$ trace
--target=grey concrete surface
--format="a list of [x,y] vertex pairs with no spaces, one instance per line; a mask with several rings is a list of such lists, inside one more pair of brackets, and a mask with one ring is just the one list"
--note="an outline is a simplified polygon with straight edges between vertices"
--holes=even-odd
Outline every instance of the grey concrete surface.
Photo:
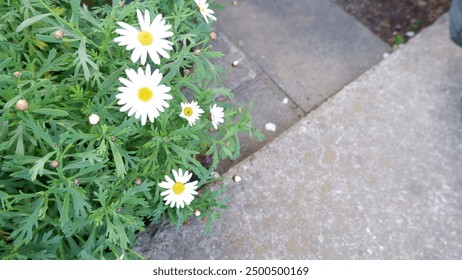
[[[211,41],[213,47],[213,51],[217,51],[222,52],[224,56],[218,59],[213,59],[212,62],[218,65],[224,69],[226,74],[226,79],[224,83],[224,86],[231,89],[231,90],[235,90],[240,87],[250,82],[256,78],[256,71],[257,67],[247,58],[240,48],[233,44],[225,34],[221,32],[217,32],[217,38],[215,41]],[[231,64],[235,61],[239,62],[238,63],[237,67],[232,67]]]
[[243,180],[239,183],[231,183],[227,195],[230,199],[229,208],[221,220],[215,223],[214,230],[210,236],[203,235],[201,222],[195,221],[178,231],[169,226],[161,227],[156,235],[141,234],[135,249],[150,259],[462,259],[462,50],[448,40],[448,17],[444,16],[378,65],[347,86],[265,147],[230,170],[228,174],[239,174]]
[[239,0],[237,6],[231,6],[231,0],[218,0],[225,6],[224,10],[218,13],[218,20],[216,25],[228,35],[232,42],[242,49],[254,61],[306,112],[308,112],[379,61],[382,57],[383,53],[389,51],[389,47],[376,36],[331,1],[321,0]]
[[[247,107],[250,102],[254,102],[251,113],[252,123],[255,128],[262,132],[265,138],[262,142],[251,138],[247,133],[239,135],[241,149],[241,155],[236,161],[226,160],[221,162],[217,171],[220,173],[229,169],[231,166],[249,156],[268,143],[295,123],[304,115],[303,111],[279,89],[277,85],[264,73],[260,72],[255,80],[235,92],[235,98],[230,101],[234,106],[243,106]],[[276,126],[276,131],[268,131],[265,127],[269,122]]]

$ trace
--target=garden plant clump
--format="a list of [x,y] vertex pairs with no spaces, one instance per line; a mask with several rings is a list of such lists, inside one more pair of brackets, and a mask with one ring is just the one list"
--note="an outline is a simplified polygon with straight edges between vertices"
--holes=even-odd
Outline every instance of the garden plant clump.
[[127,3],[120,1],[85,1],[88,6],[77,0],[6,0],[0,3],[0,258],[5,259],[134,259],[143,258],[132,250],[138,232],[143,230],[146,225],[166,219],[179,226],[193,216],[205,222],[205,229],[209,231],[212,222],[226,206],[224,196],[225,186],[210,188],[210,183],[223,180],[212,175],[220,160],[227,158],[236,159],[239,155],[238,133],[246,132],[260,139],[261,134],[252,129],[248,106],[233,107],[228,103],[215,101],[217,96],[233,97],[231,91],[221,85],[226,72],[210,62],[223,54],[211,50],[214,36],[210,25],[216,18],[213,10],[218,6],[203,0],[150,0]]

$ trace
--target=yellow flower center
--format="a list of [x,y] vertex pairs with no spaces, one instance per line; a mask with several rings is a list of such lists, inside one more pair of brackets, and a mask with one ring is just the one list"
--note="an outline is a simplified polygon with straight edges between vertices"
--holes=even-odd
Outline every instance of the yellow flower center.
[[202,6],[200,6],[200,9],[201,13],[205,13],[205,8]]
[[185,107],[183,111],[184,115],[188,117],[190,117],[193,113],[193,109],[190,107]]
[[142,45],[147,46],[151,45],[153,38],[152,34],[148,31],[140,31],[137,37],[139,41]]
[[143,87],[138,90],[138,97],[141,101],[146,102],[147,102],[153,97],[153,93],[151,89],[148,87]]
[[183,183],[181,182],[177,182],[173,185],[172,189],[174,193],[174,194],[179,195],[183,193],[185,189],[185,187]]

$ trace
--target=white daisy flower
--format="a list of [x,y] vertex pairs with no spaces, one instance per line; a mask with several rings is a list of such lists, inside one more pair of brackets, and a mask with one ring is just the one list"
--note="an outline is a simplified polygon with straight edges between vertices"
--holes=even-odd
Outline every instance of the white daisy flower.
[[151,66],[148,64],[144,73],[142,68],[138,68],[138,72],[132,69],[126,69],[126,74],[129,79],[119,78],[119,81],[126,87],[120,87],[117,89],[121,92],[115,96],[119,99],[118,104],[123,105],[120,110],[123,112],[128,111],[128,116],[132,116],[134,113],[137,120],[141,117],[142,125],[145,125],[148,117],[151,123],[159,116],[159,112],[163,112],[170,105],[165,101],[172,99],[171,95],[166,93],[170,91],[170,87],[160,84],[163,76],[158,69],[151,73]]
[[160,64],[160,59],[159,54],[165,58],[169,58],[169,54],[165,50],[172,50],[173,43],[165,39],[172,36],[172,32],[168,31],[171,27],[171,25],[166,25],[161,14],[158,14],[152,22],[150,22],[150,14],[148,10],[145,10],[144,18],[139,8],[137,11],[137,15],[141,31],[125,22],[117,22],[124,29],[118,29],[114,31],[121,35],[113,40],[122,46],[126,46],[126,50],[133,50],[131,57],[132,62],[137,62],[141,57],[141,62],[143,65],[146,63],[147,55],[149,55],[155,64]]
[[208,18],[212,19],[212,20],[216,21],[218,19],[213,15],[214,13],[215,12],[207,7],[209,7],[209,3],[208,5],[207,0],[195,0],[195,2],[199,8],[200,11],[206,22],[209,23]]
[[177,172],[176,170],[172,170],[174,177],[174,181],[169,176],[165,176],[166,181],[159,183],[159,187],[167,189],[167,190],[161,193],[161,196],[165,196],[164,199],[165,203],[171,207],[184,208],[184,204],[189,205],[194,198],[197,193],[195,190],[197,187],[197,181],[192,182],[188,183],[192,176],[193,175],[186,170],[184,174],[181,168]]
[[179,116],[188,120],[190,126],[196,125],[195,124],[196,120],[198,120],[201,115],[201,114],[205,112],[200,108],[197,102],[193,101],[189,103],[185,103],[181,102],[182,111],[180,115]]
[[219,107],[215,104],[210,108],[211,120],[214,127],[216,130],[219,123],[224,123],[224,112],[222,107]]

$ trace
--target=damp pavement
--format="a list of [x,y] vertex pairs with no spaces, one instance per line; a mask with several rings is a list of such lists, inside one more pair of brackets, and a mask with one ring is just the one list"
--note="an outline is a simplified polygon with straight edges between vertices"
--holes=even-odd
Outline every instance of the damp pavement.
[[[229,208],[214,225],[211,235],[204,235],[204,223],[199,218],[178,229],[167,222],[139,234],[135,250],[150,259],[462,259],[462,130],[462,51],[449,40],[447,14],[388,56],[389,47],[353,18],[329,0],[296,1],[256,0],[238,2],[238,6],[231,6],[229,1],[220,1],[227,7],[219,12],[216,26],[218,38],[213,47],[225,52],[223,67],[229,67],[233,61],[239,61],[238,67],[231,71],[226,85],[236,93],[236,103],[254,101],[253,122],[268,137],[262,144],[246,138],[243,142],[243,155],[239,162],[230,162],[226,176],[240,175],[241,182],[226,181]],[[264,128],[269,123],[275,124],[276,131],[269,131]]]

